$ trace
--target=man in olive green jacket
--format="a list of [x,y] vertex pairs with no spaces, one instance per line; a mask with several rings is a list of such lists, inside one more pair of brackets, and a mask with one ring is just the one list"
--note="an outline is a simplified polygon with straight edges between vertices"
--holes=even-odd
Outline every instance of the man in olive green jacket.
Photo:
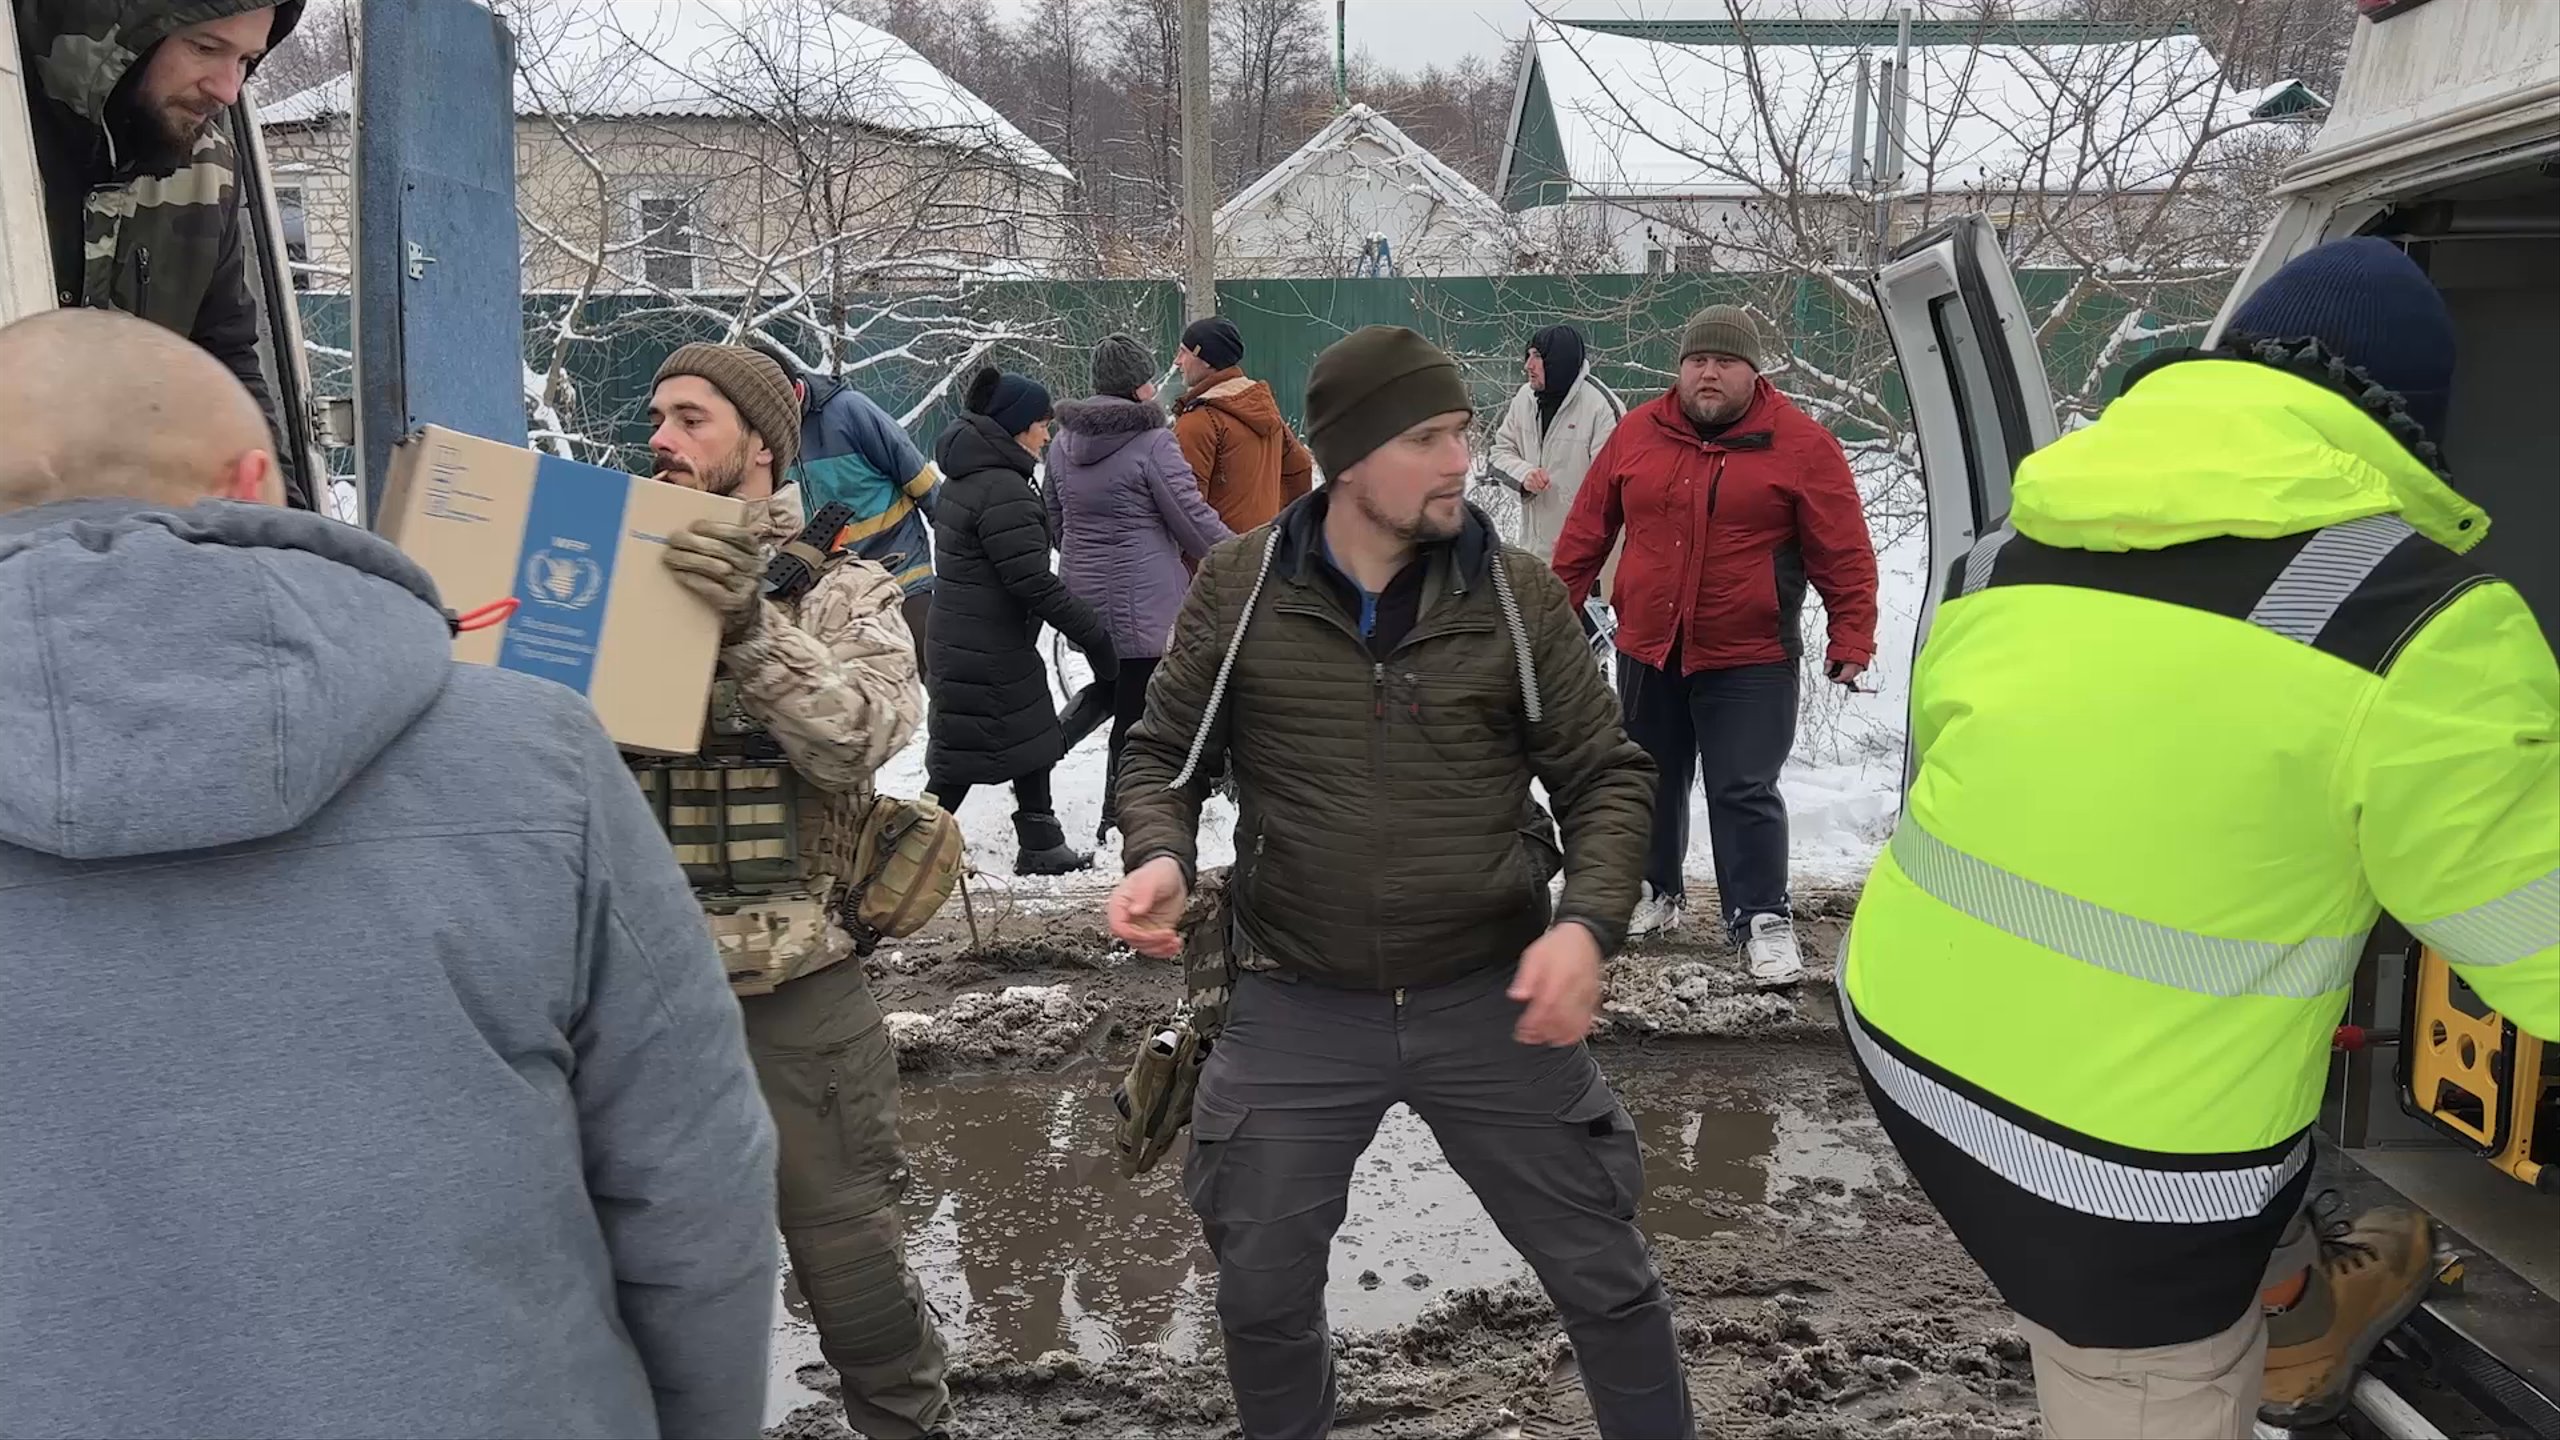
[[[1267,525],[1211,552],[1188,598],[1125,755],[1118,794],[1129,874],[1110,903],[1114,930],[1146,953],[1171,957],[1193,870],[1200,807],[1223,762],[1231,763],[1241,808],[1230,948],[1238,975],[1227,1021],[1197,1087],[1185,1187],[1220,1265],[1218,1313],[1246,1440],[1326,1434],[1337,1398],[1320,1279],[1355,1164],[1388,1106],[1404,1101],[1433,1129],[1452,1165],[1539,1274],[1572,1336],[1598,1431],[1613,1438],[1695,1434],[1667,1297],[1633,1220],[1643,1172],[1634,1128],[1583,1044],[1599,1003],[1604,957],[1619,945],[1636,898],[1654,794],[1651,762],[1628,737],[1558,581],[1535,556],[1504,546],[1465,501],[1471,404],[1454,362],[1411,330],[1369,326],[1325,351],[1308,384],[1309,442],[1330,481]],[[1561,850],[1530,789],[1542,783],[1562,822]]]

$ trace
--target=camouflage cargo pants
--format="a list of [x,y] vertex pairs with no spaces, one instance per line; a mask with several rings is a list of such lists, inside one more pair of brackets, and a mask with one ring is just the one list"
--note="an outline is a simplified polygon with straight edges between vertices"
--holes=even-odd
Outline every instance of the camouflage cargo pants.
[[899,1134],[896,1055],[859,961],[849,960],[763,995],[741,999],[749,1048],[779,1134],[779,1223],[792,1267],[820,1335],[822,1352],[843,1381],[843,1402],[852,1428],[877,1440],[914,1440],[947,1425],[951,1415],[944,1345],[903,1251],[898,1195],[905,1177]]

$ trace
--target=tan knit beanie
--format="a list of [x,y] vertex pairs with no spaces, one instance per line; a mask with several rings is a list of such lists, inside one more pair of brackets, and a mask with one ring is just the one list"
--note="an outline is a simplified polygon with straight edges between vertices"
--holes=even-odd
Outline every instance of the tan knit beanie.
[[1688,321],[1682,333],[1679,360],[1702,352],[1729,356],[1747,361],[1755,371],[1765,370],[1763,341],[1758,326],[1748,311],[1733,305],[1715,305],[1700,311]]
[[694,376],[708,381],[737,407],[743,421],[773,453],[776,485],[783,485],[798,459],[802,407],[789,378],[770,357],[744,346],[697,342],[684,345],[668,356],[655,374],[652,387],[674,376]]

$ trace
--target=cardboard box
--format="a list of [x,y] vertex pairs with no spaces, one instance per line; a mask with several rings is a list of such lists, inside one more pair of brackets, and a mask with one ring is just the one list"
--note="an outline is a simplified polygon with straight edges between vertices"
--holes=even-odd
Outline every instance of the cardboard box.
[[742,502],[429,426],[396,449],[380,527],[384,536],[429,572],[449,609],[459,613],[512,597],[518,608],[502,623],[455,637],[455,658],[552,679],[587,696],[608,733],[622,748],[668,755],[692,754],[699,747],[721,635],[717,612],[679,584],[662,562],[666,536],[700,519],[745,524]]

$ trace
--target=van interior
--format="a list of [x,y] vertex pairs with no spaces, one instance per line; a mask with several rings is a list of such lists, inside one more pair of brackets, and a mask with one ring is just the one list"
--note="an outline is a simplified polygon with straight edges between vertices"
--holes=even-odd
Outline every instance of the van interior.
[[2458,371],[2444,445],[2455,487],[2492,514],[2491,534],[2477,553],[2487,567],[2515,583],[2550,634],[2560,617],[2560,385],[2560,158],[2556,151],[2520,166],[2411,195],[2378,217],[2368,231],[2402,243],[2436,283],[2453,313],[2458,339]]

